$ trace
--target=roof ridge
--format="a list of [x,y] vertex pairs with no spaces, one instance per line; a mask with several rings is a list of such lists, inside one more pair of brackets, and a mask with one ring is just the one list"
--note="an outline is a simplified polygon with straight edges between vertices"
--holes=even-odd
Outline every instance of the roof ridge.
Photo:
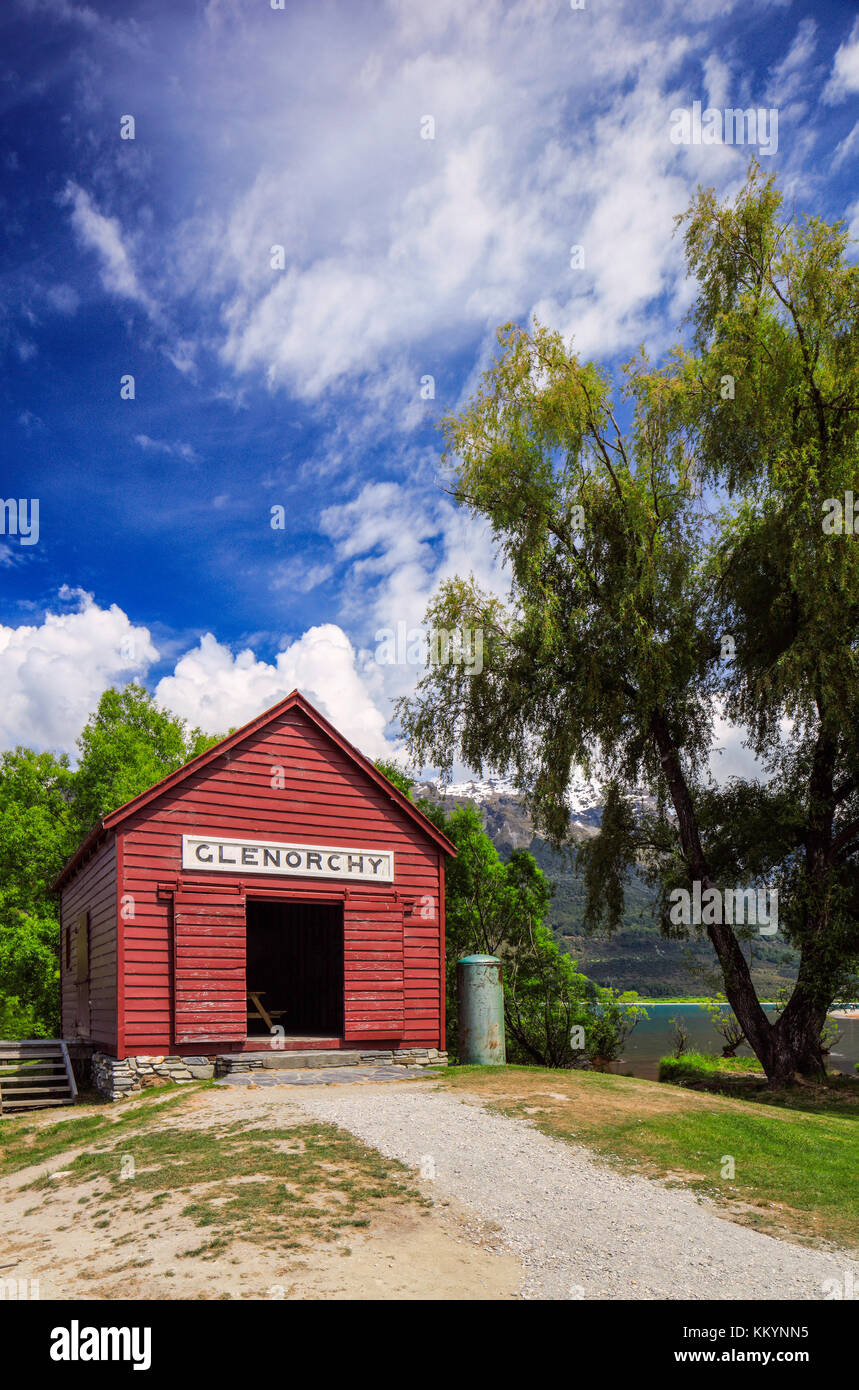
[[297,688],[275,704],[125,803],[100,819],[73,853],[50,886],[57,891],[76,870],[80,862],[103,835],[116,828],[131,815],[195,772],[244,741],[292,708],[297,708],[344,752],[360,769],[398,804],[443,851],[455,857],[457,851],[450,841],[419,808],[384,776],[365,755],[346,739]]

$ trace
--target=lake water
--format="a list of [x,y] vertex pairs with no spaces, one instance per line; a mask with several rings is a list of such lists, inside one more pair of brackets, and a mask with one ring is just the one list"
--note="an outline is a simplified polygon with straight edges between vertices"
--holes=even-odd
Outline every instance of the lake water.
[[[646,1079],[657,1079],[658,1059],[673,1052],[674,1039],[673,1018],[682,1018],[688,1031],[688,1049],[720,1055],[722,1044],[703,1005],[682,1003],[646,1005],[647,1019],[640,1018],[625,1046],[622,1060],[612,1065],[612,1070],[631,1073]],[[831,1019],[841,1036],[833,1045],[827,1060],[827,1069],[856,1075],[855,1063],[859,1062],[859,1019]],[[752,1056],[752,1050],[744,1044],[737,1051],[737,1056]]]

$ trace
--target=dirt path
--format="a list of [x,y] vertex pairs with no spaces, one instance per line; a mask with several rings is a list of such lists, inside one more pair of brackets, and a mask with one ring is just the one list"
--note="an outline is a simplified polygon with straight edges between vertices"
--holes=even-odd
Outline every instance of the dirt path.
[[[55,1191],[21,1190],[46,1172],[65,1173],[79,1148],[0,1180],[0,1279],[37,1281],[40,1298],[132,1299],[137,1298],[434,1299],[513,1298],[521,1276],[520,1262],[507,1253],[492,1253],[493,1231],[453,1200],[422,1208],[390,1201],[381,1204],[368,1227],[350,1231],[337,1241],[318,1241],[299,1251],[270,1250],[236,1239],[213,1259],[202,1249],[209,1235],[181,1213],[189,1198],[177,1192],[154,1208],[129,1211],[112,1205],[108,1218],[103,1214],[109,1186],[102,1180],[79,1183],[57,1178]],[[179,1100],[164,1123],[179,1129],[202,1129],[249,1121],[257,1128],[286,1128],[307,1123],[307,1114],[294,1100],[295,1090],[247,1087],[205,1091]],[[121,1145],[134,1153],[132,1134]],[[57,1122],[48,1111],[45,1123]]]
[[313,1115],[340,1125],[385,1153],[413,1166],[429,1159],[435,1167],[435,1193],[457,1200],[501,1231],[498,1245],[521,1260],[526,1270],[521,1292],[525,1297],[560,1299],[820,1299],[833,1296],[833,1286],[859,1288],[859,1264],[845,1255],[804,1248],[722,1219],[711,1202],[685,1190],[607,1167],[579,1146],[545,1136],[527,1122],[488,1111],[478,1100],[454,1095],[429,1085],[387,1089],[368,1087],[350,1091],[303,1091],[298,1102]]
[[[723,1220],[714,1206],[688,1191],[609,1168],[579,1146],[545,1136],[526,1121],[491,1112],[475,1097],[450,1094],[428,1079],[399,1085],[222,1087],[182,1097],[164,1121],[171,1129],[226,1132],[231,1125],[273,1130],[306,1125],[310,1117],[335,1124],[415,1171],[415,1184],[432,1203],[425,1207],[388,1199],[375,1210],[369,1226],[294,1251],[272,1250],[237,1239],[213,1256],[206,1253],[206,1233],[181,1212],[190,1199],[177,1190],[156,1207],[103,1206],[111,1195],[104,1179],[80,1183],[57,1178],[56,1191],[21,1190],[46,1170],[63,1173],[75,1150],[0,1181],[0,1278],[38,1279],[42,1297],[90,1298],[561,1299],[820,1299],[846,1283],[848,1272],[859,1287],[859,1264],[844,1255],[805,1248]],[[121,1144],[134,1151],[133,1134]],[[421,1166],[434,1177],[416,1177]],[[251,1173],[232,1181],[255,1181]]]

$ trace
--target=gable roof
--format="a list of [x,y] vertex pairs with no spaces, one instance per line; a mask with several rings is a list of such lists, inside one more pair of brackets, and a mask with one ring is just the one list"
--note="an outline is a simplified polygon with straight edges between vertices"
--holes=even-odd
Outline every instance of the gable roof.
[[298,709],[401,809],[444,852],[455,857],[457,852],[450,840],[356,748],[345,739],[329,722],[297,689],[285,698],[97,822],[50,886],[57,891],[77,869],[106,833],[116,828],[129,817],[144,808],[151,802],[273,722],[292,709]]

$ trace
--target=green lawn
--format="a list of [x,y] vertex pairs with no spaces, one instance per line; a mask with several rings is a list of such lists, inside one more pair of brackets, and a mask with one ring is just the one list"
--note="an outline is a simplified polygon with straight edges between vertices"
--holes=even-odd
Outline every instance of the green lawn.
[[474,1092],[506,1113],[527,1117],[548,1135],[583,1144],[611,1162],[654,1176],[668,1177],[709,1195],[737,1220],[796,1239],[830,1241],[848,1249],[859,1249],[859,1111],[855,1108],[834,1113],[832,1100],[821,1100],[816,1111],[706,1093],[613,1074],[512,1067],[498,1068],[452,1067],[441,1084]]

